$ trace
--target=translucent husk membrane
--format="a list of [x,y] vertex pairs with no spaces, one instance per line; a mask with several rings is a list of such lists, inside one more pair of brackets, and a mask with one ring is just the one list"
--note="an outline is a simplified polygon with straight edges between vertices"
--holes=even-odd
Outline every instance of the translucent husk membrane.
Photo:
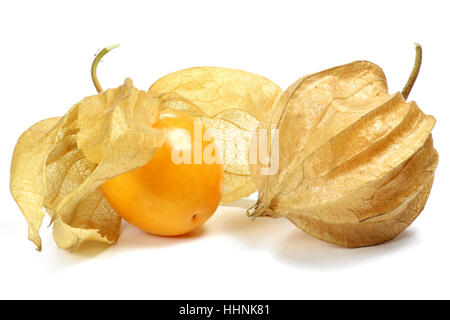
[[29,228],[29,239],[34,242],[40,251],[41,247],[39,232],[46,208],[52,220],[54,239],[58,246],[71,250],[78,248],[83,242],[92,241],[111,243],[115,242],[119,236],[121,219],[109,205],[99,188],[105,180],[143,165],[150,160],[156,148],[160,146],[163,140],[162,132],[151,127],[158,117],[159,101],[133,87],[131,80],[127,79],[124,85],[84,99],[71,108],[63,117],[44,120],[36,124],[22,134],[14,150],[11,168],[11,192],[28,222]]
[[163,77],[154,83],[147,92],[151,95],[160,98],[163,102],[163,107],[175,109],[189,113],[195,118],[203,122],[210,130],[219,149],[223,151],[224,169],[224,193],[221,203],[226,204],[243,198],[257,191],[249,170],[248,157],[248,152],[253,134],[261,121],[269,117],[275,101],[283,92],[278,86],[266,78],[243,71],[231,69],[214,67],[197,67],[172,73]]

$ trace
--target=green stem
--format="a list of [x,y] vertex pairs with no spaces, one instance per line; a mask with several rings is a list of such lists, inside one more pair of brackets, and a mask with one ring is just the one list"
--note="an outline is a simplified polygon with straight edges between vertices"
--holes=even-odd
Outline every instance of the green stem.
[[422,48],[420,44],[417,43],[415,44],[416,48],[416,54],[414,66],[409,78],[403,89],[401,93],[405,100],[407,99],[414,84],[418,76],[420,69],[422,61]]
[[119,47],[119,44],[115,44],[101,50],[96,56],[92,64],[91,69],[91,77],[93,81],[95,87],[98,93],[102,92],[103,90],[98,80],[97,75],[97,66],[100,61],[107,53],[116,48]]

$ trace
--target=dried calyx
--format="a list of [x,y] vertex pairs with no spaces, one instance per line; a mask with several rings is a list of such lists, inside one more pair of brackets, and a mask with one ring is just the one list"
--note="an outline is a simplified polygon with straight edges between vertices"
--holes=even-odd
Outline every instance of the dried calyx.
[[248,146],[252,133],[262,119],[268,115],[276,99],[283,92],[277,85],[263,77],[239,70],[207,67],[184,70],[167,75],[151,86],[148,93],[135,88],[130,79],[126,79],[123,85],[115,89],[103,90],[97,78],[97,65],[102,57],[118,45],[114,45],[100,51],[92,64],[91,75],[98,94],[85,98],[73,106],[64,116],[41,121],[25,131],[19,139],[14,151],[11,167],[10,190],[28,223],[29,239],[34,242],[40,251],[42,245],[39,231],[46,211],[51,217],[55,242],[60,247],[73,251],[86,241],[113,243],[119,238],[121,218],[108,204],[99,187],[106,180],[146,164],[152,157],[155,150],[161,146],[164,138],[161,131],[152,127],[157,120],[159,111],[165,107],[184,111],[203,121],[213,132],[216,143],[225,148],[234,147],[225,156],[225,174],[223,203],[234,201],[257,190],[250,175],[247,159]]
[[44,207],[52,219],[54,239],[58,246],[72,251],[78,248],[83,242],[92,241],[111,243],[115,242],[119,236],[121,219],[104,198],[99,187],[105,180],[143,165],[149,161],[155,149],[161,145],[164,135],[150,125],[157,120],[159,101],[133,87],[131,80],[127,79],[122,86],[84,99],[72,107],[63,117],[44,120],[36,124],[22,134],[15,148],[11,168],[11,191],[28,222],[29,228],[29,238],[41,250],[41,240],[39,232],[44,215]]
[[359,247],[379,244],[392,239],[409,226],[422,210],[429,195],[439,156],[434,148],[431,133],[435,120],[432,116],[424,115],[415,102],[405,102],[419,71],[421,59],[421,47],[417,45],[415,67],[402,93],[388,94],[386,78],[380,67],[368,61],[358,61],[303,77],[291,85],[275,104],[270,122],[261,124],[260,128],[274,128],[279,130],[279,171],[274,175],[261,175],[262,164],[250,167],[259,191],[258,203],[248,211],[250,216],[285,217],[306,232],[319,239],[347,247]]

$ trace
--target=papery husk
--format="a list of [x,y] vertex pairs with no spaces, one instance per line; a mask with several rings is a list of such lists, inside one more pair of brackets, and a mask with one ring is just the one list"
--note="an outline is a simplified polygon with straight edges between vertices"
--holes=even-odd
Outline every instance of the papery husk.
[[248,162],[248,151],[252,136],[260,121],[267,120],[271,114],[274,103],[282,92],[278,86],[266,78],[243,71],[231,69],[214,67],[197,67],[176,72],[166,75],[155,82],[149,89],[148,93],[163,100],[163,107],[179,110],[185,112],[202,121],[211,132],[219,149],[223,151],[224,171],[224,192],[221,203],[225,204],[238,200],[255,192],[256,188],[250,174]]
[[392,239],[412,223],[422,210],[429,195],[438,158],[430,133],[436,120],[431,116],[424,115],[415,102],[406,102],[400,94],[388,95],[386,79],[382,70],[374,64],[366,61],[358,61],[301,78],[288,88],[277,102],[270,122],[259,127],[264,129],[275,128],[279,130],[279,171],[274,175],[263,176],[260,171],[264,166],[258,164],[251,167],[252,174],[260,192],[257,204],[249,213],[254,216],[286,217],[301,229],[317,238],[346,247],[359,247],[375,245]]
[[160,102],[145,93],[134,88],[131,79],[126,79],[124,85],[84,99],[70,109],[65,116],[41,121],[23,133],[17,144],[13,155],[10,186],[12,194],[19,206],[29,225],[29,238],[41,250],[41,240],[39,232],[44,216],[43,206],[50,215],[53,223],[53,236],[58,246],[72,251],[78,248],[83,242],[96,241],[112,244],[117,240],[120,232],[121,217],[110,207],[99,188],[103,181],[146,164],[152,157],[155,149],[161,146],[163,139],[163,134],[160,130],[152,128],[152,124],[157,120]]

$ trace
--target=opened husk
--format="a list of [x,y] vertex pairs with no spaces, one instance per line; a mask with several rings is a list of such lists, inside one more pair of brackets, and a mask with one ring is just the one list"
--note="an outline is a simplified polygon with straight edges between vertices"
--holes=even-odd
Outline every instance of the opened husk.
[[155,82],[148,91],[150,95],[161,98],[164,102],[163,107],[175,109],[185,112],[202,121],[214,137],[216,145],[223,151],[224,171],[224,194],[220,203],[230,203],[255,192],[256,188],[250,174],[248,162],[248,151],[252,136],[260,121],[265,120],[269,117],[275,101],[282,92],[278,86],[266,78],[243,71],[216,67],[198,67],[172,73],[163,77]]
[[159,147],[163,140],[162,132],[151,127],[157,119],[160,101],[133,87],[131,80],[127,79],[124,85],[84,99],[69,110],[65,116],[41,121],[23,133],[18,142],[14,152],[11,168],[11,191],[29,225],[29,238],[41,250],[41,240],[39,232],[44,214],[43,206],[50,215],[53,223],[53,234],[56,244],[64,249],[74,250],[87,241],[114,243],[119,236],[121,219],[104,198],[99,186],[106,180],[115,176],[146,164],[151,158],[155,149]]
[[286,217],[301,229],[317,238],[346,247],[357,247],[375,245],[392,239],[409,226],[422,210],[429,195],[438,158],[430,133],[436,120],[431,116],[424,115],[415,102],[406,102],[400,93],[389,95],[385,76],[382,70],[374,64],[366,61],[358,61],[353,63],[337,67],[299,79],[285,91],[275,106],[271,120],[259,126],[265,129],[274,128],[279,130],[279,171],[274,175],[261,175],[262,164],[251,166],[252,174],[260,192],[257,205],[248,212],[253,216]]

